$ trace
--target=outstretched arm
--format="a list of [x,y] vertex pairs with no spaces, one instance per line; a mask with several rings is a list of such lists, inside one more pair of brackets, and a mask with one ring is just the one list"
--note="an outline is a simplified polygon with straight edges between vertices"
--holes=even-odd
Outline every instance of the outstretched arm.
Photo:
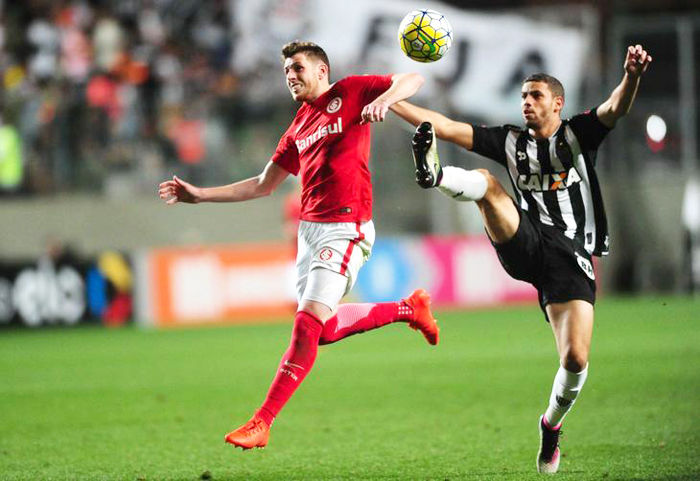
[[270,195],[290,173],[270,160],[260,175],[227,185],[215,187],[201,188],[184,181],[175,176],[170,180],[163,182],[159,185],[159,198],[166,200],[167,205],[172,205],[178,202],[190,203],[211,202],[238,202]]
[[408,98],[415,94],[424,83],[424,79],[420,74],[414,73],[393,74],[391,81],[392,81],[390,88],[380,95],[372,102],[364,107],[361,115],[362,119],[361,123],[383,121],[390,106],[395,103]]
[[613,91],[609,99],[599,106],[596,112],[598,117],[603,124],[610,128],[614,127],[617,120],[628,113],[634,101],[638,87],[640,82],[641,76],[647,69],[653,58],[639,45],[635,46],[629,46],[627,52],[624,64],[624,75],[621,82]]
[[425,121],[430,122],[433,126],[435,133],[438,138],[452,142],[469,150],[473,148],[473,135],[474,131],[472,125],[468,123],[455,121],[441,114],[434,111],[416,106],[406,101],[401,101],[391,106],[390,109],[402,118],[415,126]]

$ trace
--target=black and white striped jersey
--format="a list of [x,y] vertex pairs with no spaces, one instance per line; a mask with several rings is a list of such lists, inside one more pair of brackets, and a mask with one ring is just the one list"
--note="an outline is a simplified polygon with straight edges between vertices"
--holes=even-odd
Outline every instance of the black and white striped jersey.
[[557,228],[567,237],[580,244],[590,254],[599,256],[608,254],[609,240],[605,210],[599,184],[594,167],[598,148],[610,129],[602,124],[598,118],[594,108],[562,122],[557,132],[547,139],[535,139],[525,130],[514,126],[484,127],[474,126],[473,151],[500,163],[507,168],[519,204],[536,222]]

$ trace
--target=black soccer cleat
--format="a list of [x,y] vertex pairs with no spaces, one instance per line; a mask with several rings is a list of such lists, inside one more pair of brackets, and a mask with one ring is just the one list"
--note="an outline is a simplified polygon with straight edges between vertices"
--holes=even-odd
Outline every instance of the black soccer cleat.
[[540,448],[537,457],[537,469],[538,473],[547,474],[553,474],[557,472],[559,465],[560,459],[559,438],[562,432],[561,429],[552,429],[547,426],[544,421],[544,416],[541,416],[539,421],[540,441]]
[[417,128],[412,140],[412,147],[413,155],[416,171],[416,181],[419,186],[426,189],[436,187],[439,183],[442,177],[442,171],[438,156],[435,134],[431,122],[423,122]]

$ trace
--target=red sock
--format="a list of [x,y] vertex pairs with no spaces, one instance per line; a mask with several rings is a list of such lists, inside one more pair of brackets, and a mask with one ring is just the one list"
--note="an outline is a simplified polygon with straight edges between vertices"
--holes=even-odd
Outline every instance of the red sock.
[[279,412],[291,397],[313,366],[317,354],[318,346],[323,324],[314,316],[304,311],[299,311],[296,315],[290,345],[282,358],[276,375],[267,394],[265,401],[256,414],[260,417],[270,426]]
[[404,301],[397,302],[370,304],[341,304],[338,308],[337,314],[325,322],[319,343],[323,345],[332,343],[349,336],[378,328],[397,321],[409,321],[414,310],[404,302]]

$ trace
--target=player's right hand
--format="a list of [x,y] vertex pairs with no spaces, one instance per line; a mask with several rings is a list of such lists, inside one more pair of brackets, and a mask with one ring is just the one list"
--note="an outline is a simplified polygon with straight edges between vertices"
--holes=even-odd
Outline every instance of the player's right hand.
[[164,200],[166,200],[166,205],[173,205],[178,202],[191,203],[198,203],[200,198],[200,188],[186,182],[174,175],[172,179],[162,182],[159,186],[159,197]]

